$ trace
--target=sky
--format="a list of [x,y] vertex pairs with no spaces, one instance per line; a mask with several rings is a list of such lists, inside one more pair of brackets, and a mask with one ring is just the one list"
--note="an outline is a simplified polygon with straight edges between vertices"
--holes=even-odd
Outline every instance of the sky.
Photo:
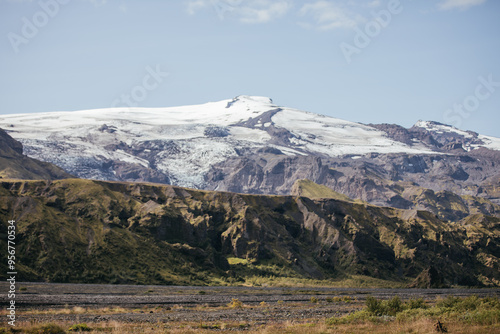
[[409,128],[419,120],[432,120],[500,138],[500,0],[309,0],[38,0],[0,0],[0,114],[67,111],[114,107],[165,107],[197,104],[228,99],[242,94],[271,97],[275,104],[362,123],[395,123]]

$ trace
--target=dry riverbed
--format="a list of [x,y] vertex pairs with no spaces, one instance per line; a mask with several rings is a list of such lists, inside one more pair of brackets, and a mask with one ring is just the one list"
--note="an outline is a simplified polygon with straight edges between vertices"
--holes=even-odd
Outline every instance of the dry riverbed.
[[[444,298],[448,295],[465,297],[471,295],[484,296],[500,296],[500,289],[373,289],[351,288],[323,288],[225,287],[138,286],[122,285],[50,284],[46,283],[18,283],[16,297],[16,319],[18,323],[25,324],[47,323],[51,322],[68,325],[80,323],[85,323],[91,327],[101,327],[104,331],[109,324],[118,324],[150,326],[163,329],[185,327],[211,330],[221,330],[225,327],[234,330],[250,330],[264,326],[284,324],[323,324],[325,319],[346,314],[362,308],[368,295],[384,300],[397,295],[402,299],[421,298],[431,303],[438,298]],[[2,306],[3,318],[0,326],[7,327],[6,318],[7,295],[2,293],[0,300]],[[0,288],[3,292],[8,290],[7,283],[1,282]]]

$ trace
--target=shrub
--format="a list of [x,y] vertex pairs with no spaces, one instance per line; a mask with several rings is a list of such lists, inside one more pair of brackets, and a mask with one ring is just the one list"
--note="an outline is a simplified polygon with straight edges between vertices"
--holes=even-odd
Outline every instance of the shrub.
[[413,322],[419,319],[426,318],[438,318],[440,315],[439,311],[435,308],[430,308],[432,309],[426,308],[427,309],[419,308],[414,308],[412,309],[408,309],[400,312],[396,314],[396,320],[403,322],[410,321],[408,322]]
[[364,321],[370,321],[374,322],[391,320],[395,319],[399,321],[414,321],[420,319],[429,319],[444,318],[449,320],[458,321],[469,324],[488,325],[496,325],[500,323],[500,299],[496,297],[491,297],[481,298],[474,296],[463,298],[448,296],[447,298],[439,300],[434,307],[429,307],[422,298],[418,299],[411,299],[406,302],[402,302],[400,298],[396,296],[388,300],[378,300],[370,295],[366,300],[366,305],[364,309],[340,318],[330,318],[327,323],[330,324],[339,324]]
[[239,299],[233,298],[231,302],[228,305],[229,307],[234,308],[240,308],[244,305],[243,304]]
[[486,310],[479,310],[471,312],[466,312],[460,319],[469,324],[490,325],[495,325],[500,323],[500,309],[488,309]]
[[491,308],[493,308],[500,309],[500,299],[497,297],[486,297],[482,299],[482,304]]
[[436,304],[436,307],[441,308],[452,308],[456,306],[456,305],[460,303],[461,299],[460,297],[456,297],[449,295],[444,299],[438,300]]
[[366,309],[369,314],[373,315],[380,316],[384,314],[384,309],[382,305],[382,302],[371,296],[368,296],[366,300]]
[[350,303],[354,300],[349,296],[345,296],[341,299],[346,303]]
[[387,315],[394,316],[398,313],[404,310],[404,306],[403,303],[399,297],[400,296],[394,296],[394,297],[384,302],[382,302],[383,307],[384,305],[385,313],[382,315]]
[[423,298],[419,298],[417,299],[409,299],[406,304],[408,309],[427,309],[428,307]]
[[[368,296],[366,302],[366,306],[367,310],[371,315],[378,316],[396,316],[397,313],[401,312],[406,309],[411,308],[409,304],[403,303],[399,296],[395,296],[389,300],[381,301],[371,296]],[[420,302],[414,303],[413,308],[416,308],[417,305],[421,304]]]
[[449,296],[447,298],[440,300],[436,303],[436,306],[446,312],[453,312],[451,311],[459,312],[472,311],[480,309],[500,309],[500,301],[497,297],[492,297],[480,298],[476,295],[464,298]]
[[89,331],[93,330],[86,324],[82,323],[81,324],[77,324],[73,325],[69,328],[69,331],[81,332],[85,331]]
[[310,302],[313,303],[318,303],[318,298],[313,296],[313,297],[310,298]]

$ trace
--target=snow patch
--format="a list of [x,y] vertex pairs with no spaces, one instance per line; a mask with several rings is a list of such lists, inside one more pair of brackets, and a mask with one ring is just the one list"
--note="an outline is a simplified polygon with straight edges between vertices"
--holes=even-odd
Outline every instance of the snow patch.
[[413,126],[423,128],[429,131],[432,131],[438,133],[455,133],[459,135],[463,136],[466,138],[473,138],[473,137],[469,132],[458,129],[452,126],[436,123],[437,122],[425,121],[420,120]]
[[[26,154],[34,158],[54,163],[79,176],[88,178],[117,179],[112,170],[101,167],[109,161],[121,161],[150,168],[152,166],[170,177],[173,183],[182,186],[197,188],[203,187],[206,175],[213,165],[236,156],[241,149],[253,152],[264,146],[275,147],[286,155],[293,156],[319,155],[332,157],[350,154],[353,160],[368,153],[438,154],[418,142],[411,146],[390,139],[385,132],[361,124],[274,105],[268,97],[239,96],[233,99],[197,105],[167,108],[113,108],[65,112],[7,115],[0,116],[0,127],[5,129],[11,136],[23,143]],[[438,132],[453,132],[476,141],[476,137],[467,132],[433,122],[420,121],[415,126]],[[485,144],[465,144],[466,149],[481,147],[500,150],[500,138],[479,135],[478,139]],[[270,120],[260,116],[271,111],[275,113]],[[241,124],[256,124],[251,129]],[[209,127],[219,131],[205,132]],[[275,132],[281,128],[287,130]]]

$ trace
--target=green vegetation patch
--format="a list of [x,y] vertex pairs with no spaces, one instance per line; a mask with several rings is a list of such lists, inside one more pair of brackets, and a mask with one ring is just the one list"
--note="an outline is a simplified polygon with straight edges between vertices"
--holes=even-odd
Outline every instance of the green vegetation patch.
[[387,300],[380,300],[370,296],[366,300],[366,306],[361,310],[342,317],[333,317],[327,320],[327,324],[332,325],[371,322],[396,321],[405,322],[411,322],[421,319],[456,321],[462,322],[471,325],[496,325],[500,324],[500,299],[497,297],[489,297],[481,298],[474,296],[463,298],[451,296],[437,301],[435,305],[431,307],[422,299],[411,299],[404,302],[397,296]]
[[64,329],[58,325],[54,324],[46,324],[38,326],[25,330],[25,334],[64,334],[66,333]]
[[312,181],[307,179],[297,180],[294,186],[297,194],[301,196],[315,199],[316,198],[326,198],[352,202],[353,200],[347,196],[337,192],[323,185],[316,184]]
[[92,327],[91,329],[87,324],[83,323],[79,323],[81,324],[77,324],[73,325],[68,329],[69,331],[80,332],[92,331]]

